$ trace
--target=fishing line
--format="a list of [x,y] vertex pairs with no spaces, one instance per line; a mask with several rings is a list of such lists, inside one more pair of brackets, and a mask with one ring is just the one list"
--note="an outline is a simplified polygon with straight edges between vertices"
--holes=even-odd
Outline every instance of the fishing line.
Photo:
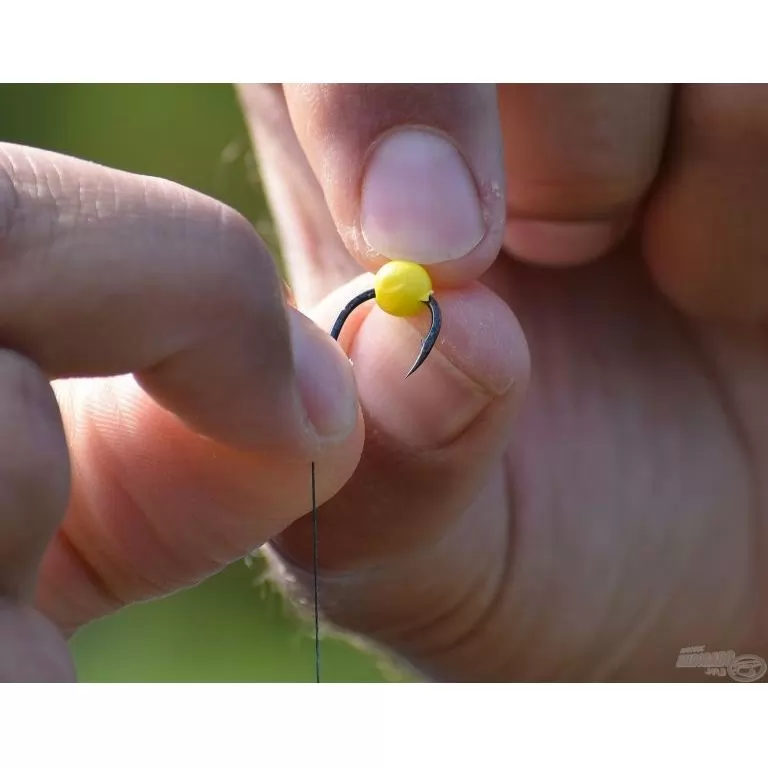
[[[373,289],[366,290],[348,302],[337,318],[330,333],[332,338],[338,341],[342,328],[355,309],[367,301],[375,300],[379,307],[389,314],[400,317],[414,316],[428,306],[431,314],[431,325],[422,342],[418,357],[404,378],[411,376],[427,358],[437,341],[442,325],[441,310],[433,295],[431,280],[426,270],[418,264],[402,261],[390,261],[376,273]],[[316,473],[315,462],[311,463],[312,536],[315,674],[316,682],[320,682],[320,664],[321,658],[319,634],[319,606],[318,513],[316,497]]]
[[315,463],[312,461],[311,470],[312,521],[313,533],[313,581],[314,603],[314,631],[315,653],[315,670],[316,682],[320,683],[320,657],[319,634],[319,611],[318,588],[318,515],[316,497],[316,478]]

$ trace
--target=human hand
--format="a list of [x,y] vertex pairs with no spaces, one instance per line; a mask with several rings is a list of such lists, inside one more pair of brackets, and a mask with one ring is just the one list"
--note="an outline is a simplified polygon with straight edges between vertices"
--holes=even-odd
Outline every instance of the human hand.
[[309,509],[309,462],[323,463],[322,501],[341,487],[353,472],[362,448],[362,427],[349,360],[328,336],[287,304],[273,261],[247,221],[220,203],[171,183],[115,171],[51,153],[6,144],[0,145],[0,244],[3,259],[0,286],[0,488],[0,681],[72,680],[74,675],[65,639],[75,628],[131,602],[154,597],[191,585],[256,548]]
[[[321,607],[331,621],[390,649],[435,679],[488,680],[681,679],[675,664],[680,648],[691,644],[768,655],[763,602],[767,420],[761,396],[768,378],[761,326],[768,304],[763,274],[762,158],[766,120],[764,90],[750,87],[578,86],[246,86],[241,88],[299,306],[328,329],[339,306],[389,257],[428,263],[445,316],[439,351],[408,382],[402,380],[419,341],[411,325],[374,309],[359,314],[344,343],[352,358],[366,426],[365,450],[353,478],[320,509]],[[310,529],[304,517],[273,539],[275,559],[300,594],[310,585]]]

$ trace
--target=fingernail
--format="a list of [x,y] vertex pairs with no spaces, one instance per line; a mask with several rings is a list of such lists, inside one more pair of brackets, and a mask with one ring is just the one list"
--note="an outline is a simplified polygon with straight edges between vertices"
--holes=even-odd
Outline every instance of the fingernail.
[[356,386],[349,360],[335,342],[309,319],[296,310],[290,313],[290,331],[299,393],[307,416],[320,438],[333,441],[345,439],[354,429],[357,419],[357,397]]
[[466,255],[481,241],[485,230],[482,208],[471,172],[460,154],[452,143],[431,131],[406,129],[387,136],[375,149],[369,161],[362,188],[361,213],[361,226],[363,237],[372,249],[386,258],[410,260],[424,265],[456,259]]
[[506,225],[504,246],[520,259],[540,264],[563,265],[583,263],[604,254],[622,236],[627,226],[627,221],[555,222],[519,219],[512,219]]

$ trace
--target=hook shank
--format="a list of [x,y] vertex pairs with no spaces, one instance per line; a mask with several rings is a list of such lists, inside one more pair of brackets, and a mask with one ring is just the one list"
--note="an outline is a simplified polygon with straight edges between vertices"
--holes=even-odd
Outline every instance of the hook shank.
[[330,333],[333,339],[338,341],[343,325],[355,309],[367,301],[375,299],[375,290],[371,289],[362,293],[353,299],[346,305],[337,318]]

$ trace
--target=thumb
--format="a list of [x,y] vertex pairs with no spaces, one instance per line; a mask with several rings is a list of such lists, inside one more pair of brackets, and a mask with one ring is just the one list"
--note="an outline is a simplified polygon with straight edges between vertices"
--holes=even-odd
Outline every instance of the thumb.
[[503,159],[495,85],[491,84],[285,84],[284,93],[296,136],[321,186],[329,210],[346,247],[367,271],[376,271],[387,260],[403,259],[429,266],[436,284],[458,286],[482,274],[496,257],[500,249],[505,216]]
[[505,219],[504,178],[496,92],[494,85],[348,85],[326,84],[271,86],[250,84],[239,90],[258,156],[260,171],[275,218],[286,265],[299,306],[306,307],[363,271],[375,272],[388,260],[400,259],[428,265],[435,285],[457,287],[483,275],[500,250]]
[[[348,572],[388,563],[431,546],[480,495],[501,458],[516,410],[527,385],[530,361],[522,329],[505,302],[483,286],[475,283],[462,289],[437,291],[436,296],[442,308],[443,326],[439,342],[419,370],[406,380],[405,375],[418,353],[421,339],[429,324],[428,314],[407,320],[387,315],[372,302],[362,306],[349,320],[339,341],[347,350],[354,367],[365,424],[365,443],[361,461],[351,480],[319,511],[319,566],[324,573]],[[274,542],[277,551],[301,568],[308,568],[312,554],[312,522],[304,517],[285,531]],[[329,328],[342,305],[369,286],[370,276],[361,276],[323,301],[312,315],[321,326]],[[318,482],[322,484],[323,466],[317,465]]]

